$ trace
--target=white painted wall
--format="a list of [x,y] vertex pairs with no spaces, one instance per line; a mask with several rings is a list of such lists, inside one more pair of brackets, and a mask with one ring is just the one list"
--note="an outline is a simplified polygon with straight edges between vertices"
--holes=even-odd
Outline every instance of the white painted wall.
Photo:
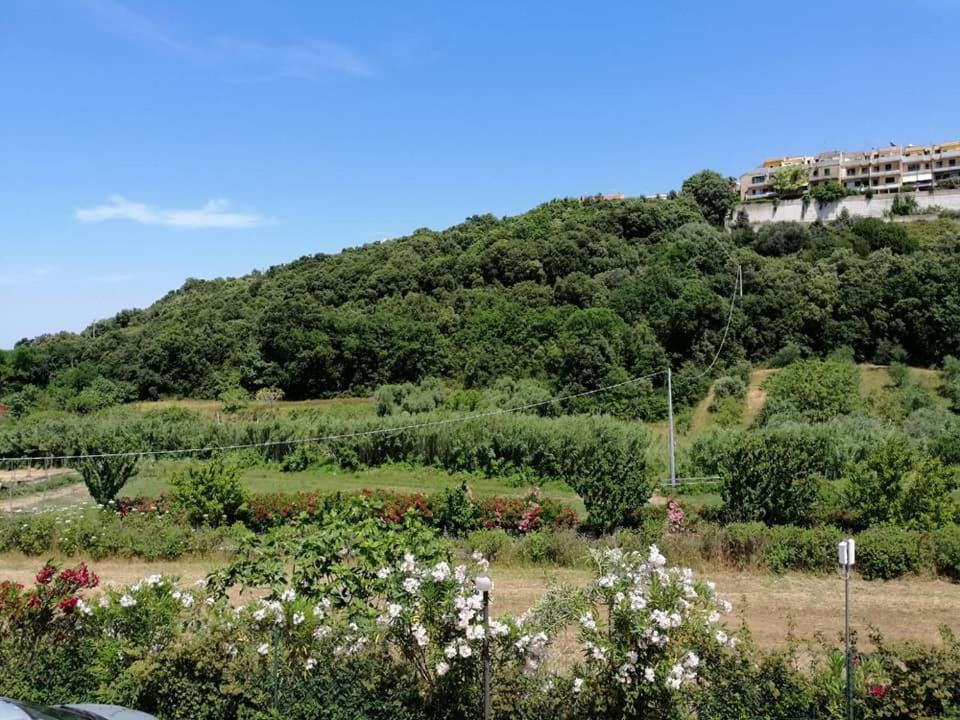
[[[780,201],[776,206],[773,202],[744,203],[738,206],[734,212],[734,218],[740,209],[746,210],[752,225],[790,221],[811,223],[817,220],[824,222],[836,219],[845,207],[851,216],[883,218],[893,205],[894,194],[878,195],[868,199],[862,195],[848,197],[834,202],[821,205],[812,200],[804,211],[802,199]],[[932,193],[923,191],[912,193],[920,209],[935,206],[948,210],[960,210],[960,190],[937,190]],[[930,216],[914,216],[919,220]]]

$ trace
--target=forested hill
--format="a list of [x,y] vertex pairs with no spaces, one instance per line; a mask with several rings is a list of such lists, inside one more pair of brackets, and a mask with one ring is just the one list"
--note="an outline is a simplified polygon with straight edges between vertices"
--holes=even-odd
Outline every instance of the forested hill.
[[126,397],[213,396],[238,385],[250,391],[275,385],[291,399],[369,390],[379,385],[436,376],[478,387],[505,376],[538,378],[557,391],[581,390],[661,368],[668,362],[680,369],[679,388],[692,398],[704,388],[682,381],[703,369],[719,345],[733,289],[735,261],[743,264],[744,289],[722,357],[723,363],[769,358],[786,346],[799,346],[794,352],[820,354],[848,345],[860,360],[903,359],[918,365],[938,364],[946,354],[960,354],[960,231],[952,220],[901,224],[851,219],[828,226],[771,225],[756,233],[746,228],[725,231],[705,222],[701,207],[715,220],[709,206],[684,193],[671,200],[556,200],[514,217],[475,216],[442,232],[420,228],[409,236],[328,255],[311,256],[233,280],[189,281],[145,310],[126,310],[77,334],[65,333],[24,342],[0,357],[0,398],[39,392],[36,388],[97,389]]

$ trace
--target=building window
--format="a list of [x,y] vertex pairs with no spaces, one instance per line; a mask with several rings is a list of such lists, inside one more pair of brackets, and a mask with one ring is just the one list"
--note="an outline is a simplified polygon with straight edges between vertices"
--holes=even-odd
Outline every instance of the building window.
[[893,177],[889,177],[885,178],[885,183],[887,184],[891,184],[895,182],[895,178]]
[[950,161],[949,159],[949,165],[950,167],[954,167],[956,165],[956,161],[955,159],[951,159]]
[[906,167],[908,172],[913,172],[917,171],[921,168],[920,167],[918,163],[912,163],[914,164],[910,164]]
[[751,183],[754,184],[760,184],[764,182],[766,178],[766,176],[761,175],[759,176],[753,176],[751,179]]
[[825,177],[829,177],[830,175],[830,168],[826,168],[825,170],[824,168],[824,175]]
[[886,164],[884,169],[889,172],[892,168],[892,164],[888,164],[890,163]]
[[872,183],[875,186],[879,184],[879,179],[877,178],[873,178]]
[[936,165],[937,168],[941,168],[943,167],[943,163],[942,161],[938,161]]
[[818,177],[819,175],[819,170],[816,170],[816,168],[813,172],[813,177]]

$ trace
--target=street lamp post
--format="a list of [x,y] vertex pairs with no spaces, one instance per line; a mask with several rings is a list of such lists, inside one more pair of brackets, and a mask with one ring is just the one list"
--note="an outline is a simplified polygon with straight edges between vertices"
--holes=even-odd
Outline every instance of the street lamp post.
[[483,695],[482,706],[482,720],[490,720],[490,668],[489,635],[489,597],[494,583],[486,573],[482,573],[475,578],[475,589],[482,594],[482,604],[484,632],[482,650],[482,691]]
[[846,664],[846,684],[847,720],[853,720],[854,716],[853,701],[853,662],[850,637],[850,594],[849,585],[850,569],[855,565],[855,540],[851,538],[838,543],[838,563],[843,568],[844,586],[844,629]]

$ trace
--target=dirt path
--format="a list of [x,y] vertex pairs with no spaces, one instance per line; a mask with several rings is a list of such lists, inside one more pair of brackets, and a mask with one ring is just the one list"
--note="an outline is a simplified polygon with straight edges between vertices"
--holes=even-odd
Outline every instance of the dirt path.
[[752,423],[766,402],[767,394],[761,387],[763,382],[771,375],[777,371],[774,369],[760,369],[752,372],[750,378],[746,398],[745,410],[741,419],[741,424],[745,427],[749,427]]
[[36,510],[52,502],[60,506],[63,500],[70,500],[81,501],[89,499],[89,494],[82,482],[48,491],[43,491],[26,495],[0,500],[0,512],[12,512],[18,510]]

